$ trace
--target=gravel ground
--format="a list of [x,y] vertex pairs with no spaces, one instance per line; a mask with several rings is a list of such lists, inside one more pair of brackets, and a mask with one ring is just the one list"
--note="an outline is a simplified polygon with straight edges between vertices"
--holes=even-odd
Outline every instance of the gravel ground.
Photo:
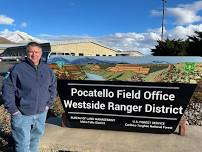
[[202,126],[202,103],[190,103],[185,112],[185,116],[188,121],[190,125]]
[[201,152],[202,146],[202,127],[198,126],[189,126],[187,132],[187,136],[179,136],[177,133],[178,129],[174,134],[151,134],[147,133],[127,132],[119,131],[103,130],[87,129],[71,128],[65,127],[63,128],[57,125],[46,123],[46,130],[44,135],[41,140],[40,144],[40,148],[46,150],[54,150],[54,152],[59,152],[59,150],[65,150],[83,152],[192,152],[190,151],[197,152]]

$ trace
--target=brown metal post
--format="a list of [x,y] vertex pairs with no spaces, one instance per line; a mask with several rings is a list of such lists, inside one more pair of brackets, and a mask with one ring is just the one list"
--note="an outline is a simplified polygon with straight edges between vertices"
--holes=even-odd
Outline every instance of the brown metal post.
[[189,124],[188,123],[188,122],[184,116],[183,116],[180,121],[179,124],[179,135],[184,136],[186,135],[187,131],[188,128],[187,128]]
[[62,115],[61,127],[66,127],[67,125],[67,121],[66,114],[64,112]]

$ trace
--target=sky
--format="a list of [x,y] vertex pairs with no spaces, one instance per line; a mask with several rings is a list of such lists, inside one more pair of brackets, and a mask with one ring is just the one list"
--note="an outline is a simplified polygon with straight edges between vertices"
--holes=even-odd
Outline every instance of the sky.
[[[160,39],[161,33],[162,7],[162,0],[56,0],[1,0],[0,11],[0,33],[19,31],[24,32],[32,36],[42,39],[53,41],[73,40],[80,39],[91,39],[99,42],[111,47],[127,51],[139,51],[145,54],[149,54],[151,49],[155,47],[156,41]],[[194,31],[202,31],[202,0],[167,0],[165,7],[165,13],[164,38],[179,39],[186,39],[188,35],[193,35]]]

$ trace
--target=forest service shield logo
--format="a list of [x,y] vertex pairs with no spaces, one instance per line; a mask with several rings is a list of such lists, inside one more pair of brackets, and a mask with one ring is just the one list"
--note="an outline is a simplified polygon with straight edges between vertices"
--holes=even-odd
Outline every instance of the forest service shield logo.
[[195,63],[185,63],[185,67],[184,68],[185,72],[189,72],[187,73],[192,72],[195,70]]

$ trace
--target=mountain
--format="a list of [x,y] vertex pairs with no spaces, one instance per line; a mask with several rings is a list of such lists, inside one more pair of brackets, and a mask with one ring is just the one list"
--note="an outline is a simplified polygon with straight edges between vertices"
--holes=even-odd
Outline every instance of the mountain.
[[0,37],[0,44],[12,44],[15,43],[3,37]]
[[84,58],[79,58],[72,61],[71,63],[74,64],[110,64],[115,63],[111,61],[107,61],[96,59],[92,57],[82,57]]
[[162,61],[156,60],[154,61],[152,61],[151,64],[170,64],[170,63],[166,61]]
[[11,41],[15,43],[26,43],[31,41],[35,41],[41,43],[45,41],[43,40],[41,40],[32,36],[31,36],[28,34],[24,32],[18,31],[14,31],[14,32],[7,30],[3,30],[5,31],[0,32],[0,37],[2,37],[8,40],[9,41]]
[[[83,57],[79,58],[81,57],[70,56],[66,56],[62,57],[63,56],[59,56],[55,55],[57,56],[52,56],[48,59],[48,63],[64,62],[62,63],[67,64],[111,64],[120,63],[116,61],[107,61],[102,59],[98,60],[100,59],[96,59],[92,57]],[[77,58],[75,59],[68,60],[68,58]]]
[[60,62],[64,62],[64,64],[70,64],[70,61],[69,60],[64,58],[65,57],[57,56],[53,56],[55,57],[51,57],[48,59],[48,63],[55,63]]

